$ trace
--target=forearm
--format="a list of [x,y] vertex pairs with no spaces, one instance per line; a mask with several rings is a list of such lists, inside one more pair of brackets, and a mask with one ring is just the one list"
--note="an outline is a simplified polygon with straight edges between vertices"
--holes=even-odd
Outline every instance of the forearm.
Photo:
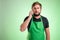
[[46,28],[45,30],[46,36],[46,40],[50,40],[50,33],[49,28]]
[[50,40],[50,34],[46,34],[46,40]]
[[29,18],[24,22],[22,24],[20,28],[21,31],[24,31],[27,27],[31,19],[31,17],[27,17]]

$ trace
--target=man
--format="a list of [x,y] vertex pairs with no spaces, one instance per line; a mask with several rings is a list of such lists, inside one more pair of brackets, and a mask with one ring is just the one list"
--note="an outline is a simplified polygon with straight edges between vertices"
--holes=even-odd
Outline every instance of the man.
[[21,25],[20,29],[22,32],[25,31],[26,28],[28,28],[29,37],[28,40],[45,40],[44,34],[44,30],[46,35],[46,40],[50,40],[50,36],[49,25],[47,18],[42,16],[43,15],[40,15],[42,9],[42,5],[38,2],[34,2],[32,5],[32,9],[29,13],[29,17],[28,15],[24,20],[24,21]]

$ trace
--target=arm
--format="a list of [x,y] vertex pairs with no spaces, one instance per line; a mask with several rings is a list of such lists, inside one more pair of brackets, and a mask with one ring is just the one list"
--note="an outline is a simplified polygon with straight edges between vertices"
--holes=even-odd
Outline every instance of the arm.
[[25,31],[25,30],[27,27],[30,21],[31,17],[27,17],[29,18],[25,20],[26,21],[22,23],[20,29],[22,32]]
[[27,27],[32,17],[33,12],[31,11],[30,10],[29,16],[21,25],[20,29],[22,32],[25,31],[25,30]]
[[49,27],[47,28],[45,28],[46,38],[46,40],[50,40],[50,34]]

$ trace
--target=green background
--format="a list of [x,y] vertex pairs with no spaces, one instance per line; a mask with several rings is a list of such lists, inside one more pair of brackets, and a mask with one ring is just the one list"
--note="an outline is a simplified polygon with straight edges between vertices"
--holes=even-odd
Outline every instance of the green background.
[[50,32],[50,39],[53,40],[60,40],[60,0],[0,0],[0,40],[26,40],[27,34],[28,34],[27,29],[23,32],[20,31],[20,27],[21,23],[23,23],[24,18],[29,15],[29,11],[31,10],[31,6],[33,2],[38,1],[42,4],[42,11],[41,15],[45,16],[45,18],[46,16],[49,22]]

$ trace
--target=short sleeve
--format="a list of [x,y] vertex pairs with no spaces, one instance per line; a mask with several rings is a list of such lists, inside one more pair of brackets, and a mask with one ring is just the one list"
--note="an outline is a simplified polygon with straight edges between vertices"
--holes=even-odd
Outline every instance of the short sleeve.
[[49,27],[49,23],[47,18],[46,18],[45,23],[45,25],[46,23],[45,28],[48,28]]
[[48,28],[49,27],[49,23],[47,18],[43,16],[42,17],[44,28]]

